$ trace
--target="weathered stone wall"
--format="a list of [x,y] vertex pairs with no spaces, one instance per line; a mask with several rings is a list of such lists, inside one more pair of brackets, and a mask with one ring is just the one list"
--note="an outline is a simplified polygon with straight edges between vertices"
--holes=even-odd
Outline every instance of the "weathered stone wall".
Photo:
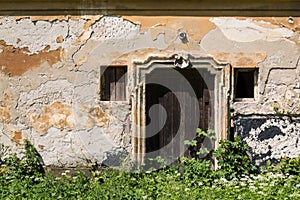
[[[0,18],[0,137],[2,143],[16,150],[22,147],[24,138],[29,139],[41,154],[46,165],[71,166],[89,161],[103,162],[112,165],[121,156],[132,153],[131,133],[133,128],[132,109],[130,98],[135,92],[133,81],[133,60],[145,61],[149,56],[176,52],[197,53],[212,57],[216,62],[229,64],[233,67],[259,68],[258,91],[255,100],[235,102],[232,96],[232,88],[228,87],[228,96],[233,117],[240,116],[235,124],[239,133],[257,155],[262,155],[268,153],[258,151],[266,144],[255,135],[264,133],[248,125],[256,120],[242,116],[253,115],[266,115],[278,112],[296,115],[300,114],[299,52],[299,42],[300,18],[266,18],[178,17],[143,17],[127,16],[119,17],[90,15],[92,16],[4,16]],[[100,101],[100,67],[104,65],[128,65],[128,76],[127,101],[117,102],[108,102]],[[278,135],[286,134],[283,140],[290,144],[297,140],[299,129],[297,121],[292,123],[274,118],[274,122],[263,117],[264,122],[259,126],[277,126],[280,130],[287,126],[295,126],[284,133],[275,131]],[[278,155],[279,149],[274,142],[268,145],[274,150],[273,157],[298,154],[290,148]],[[188,41],[182,42],[178,36],[178,32],[186,32]],[[281,125],[269,125],[276,122]],[[288,137],[289,133],[294,137]]]
[[250,116],[248,117],[244,117],[236,119],[236,124],[238,136],[249,145],[253,160],[257,165],[265,164],[265,161],[269,160],[274,163],[278,162],[282,157],[298,157],[300,153],[299,141],[300,129],[300,118],[271,116],[268,117]]

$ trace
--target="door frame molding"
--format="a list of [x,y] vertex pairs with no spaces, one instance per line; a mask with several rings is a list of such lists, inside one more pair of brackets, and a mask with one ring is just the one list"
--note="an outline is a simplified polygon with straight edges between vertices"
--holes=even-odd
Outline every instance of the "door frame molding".
[[[175,68],[174,64],[178,55],[179,54],[173,53],[168,55],[164,53],[162,55],[148,56],[148,58],[143,61],[140,60],[131,62],[133,71],[131,85],[129,87],[134,89],[131,96],[132,110],[132,150],[133,160],[136,162],[138,167],[143,163],[146,151],[146,89],[145,85],[146,81],[145,79],[147,74],[151,73],[154,69]],[[213,80],[213,94],[210,95],[213,96],[212,115],[213,124],[211,128],[216,132],[215,148],[218,148],[219,141],[228,137],[229,123],[229,116],[230,88],[231,83],[230,76],[230,70],[231,66],[227,63],[217,63],[210,55],[185,53],[184,57],[189,59],[190,63],[192,63],[192,67],[201,70],[206,70],[206,75],[201,75],[206,83],[209,81],[209,76],[214,76]]]

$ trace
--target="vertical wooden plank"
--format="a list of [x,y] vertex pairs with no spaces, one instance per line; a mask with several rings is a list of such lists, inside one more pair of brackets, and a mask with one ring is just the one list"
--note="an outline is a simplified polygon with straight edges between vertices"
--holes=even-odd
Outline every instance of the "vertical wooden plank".
[[172,92],[168,92],[167,95],[166,104],[168,112],[168,114],[170,117],[168,121],[168,128],[165,133],[166,141],[165,145],[167,146],[167,157],[169,161],[172,156],[173,154],[172,143],[173,135],[175,130],[174,123],[175,123],[174,120],[175,116],[174,115],[174,108],[175,106],[174,95]]
[[[158,122],[160,129],[158,133],[158,144],[157,148],[158,148],[160,152],[160,156],[164,158],[165,157],[165,153],[163,149],[162,149],[164,146],[164,129],[166,124],[162,120],[160,117],[161,116],[163,116],[165,112],[164,104],[164,100],[162,94],[159,94],[158,101],[156,102],[160,105],[158,115]],[[157,84],[155,87],[156,92],[157,91],[161,91],[161,89]],[[154,95],[154,90],[153,92],[153,97]],[[156,94],[157,96],[157,93]]]
[[116,76],[115,78],[116,71],[115,67],[109,67],[105,70],[109,70],[106,72],[108,73],[106,77],[107,77],[107,82],[109,85],[109,92],[110,96],[109,100],[111,101],[115,101],[116,100],[115,95],[115,88],[116,90],[115,86],[117,85],[115,85],[116,79],[115,81]]
[[[208,123],[211,121],[210,110],[211,105],[209,92],[205,83],[200,74],[195,70],[188,71],[180,71],[182,76],[169,78],[169,83],[177,86],[178,90],[172,91],[167,90],[160,86],[156,88],[151,88],[151,92],[147,94],[153,103],[158,103],[165,108],[158,110],[158,118],[165,110],[167,115],[167,119],[164,125],[159,124],[160,127],[164,127],[160,131],[156,140],[148,141],[152,143],[157,141],[158,145],[157,149],[161,149],[161,156],[169,161],[173,156],[183,155],[187,156],[188,151],[184,152],[184,139],[192,140],[196,135],[196,128],[199,127],[206,131],[208,127]],[[182,81],[186,81],[185,78],[189,81],[195,93],[188,92],[183,86]],[[166,78],[163,72],[158,73],[162,78]],[[181,134],[176,137],[176,133]],[[163,121],[158,120],[160,124]],[[181,103],[178,99],[182,99]],[[196,152],[196,148],[192,150]]]
[[180,156],[184,156],[185,150],[184,152],[185,147],[184,142],[186,134],[186,124],[185,122],[187,115],[186,109],[188,105],[186,101],[186,96],[184,91],[183,84],[180,84],[179,91],[180,89],[178,96],[179,97],[181,101],[180,108],[180,117],[181,115],[180,122],[180,126],[179,135],[180,133],[179,140],[179,144],[177,148],[179,148],[179,154]]
[[209,117],[209,110],[210,104],[209,106],[210,96],[209,91],[207,88],[203,90],[204,107],[205,114],[204,119],[204,130],[207,130],[208,129]]
[[[172,132],[170,136],[171,152],[172,161],[179,155],[178,148],[180,151],[180,147],[178,145],[180,141],[177,139],[176,134],[180,134],[181,129],[180,131],[179,127],[181,120],[180,106],[176,94],[180,93],[180,91],[174,91],[177,93],[171,93],[172,95],[172,100],[173,104],[172,109],[172,119],[173,117],[172,124]],[[174,85],[175,83],[176,79],[175,81],[174,79]]]
[[112,71],[111,67],[107,67],[103,73],[102,76],[102,90],[101,92],[102,96],[102,100],[109,101],[110,99],[110,89],[111,75],[109,74],[113,73],[110,71]]
[[115,67],[115,86],[115,99],[118,101],[125,101],[126,99],[126,67]]
[[167,115],[167,119],[163,128],[161,132],[160,133],[160,148],[163,148],[164,150],[163,155],[165,159],[168,159],[169,155],[170,157],[171,151],[170,146],[167,146],[170,142],[172,138],[172,129],[173,117],[172,108],[173,104],[172,93],[170,92],[166,92],[162,98],[160,98],[160,103],[165,109]]
[[[187,136],[190,136],[190,117],[190,98],[188,92],[184,91],[184,88],[182,88],[182,95],[184,106],[183,104],[184,109],[184,113],[182,121],[184,130],[183,131],[183,138],[181,142],[184,147],[184,140],[190,140],[192,139]],[[189,149],[188,149],[184,152],[184,156],[187,157],[189,157],[190,156],[189,151]]]
[[199,121],[200,119],[198,127],[204,130],[205,123],[204,122],[205,113],[204,108],[203,90],[204,85],[202,81],[203,80],[199,80],[198,78],[198,84],[200,85],[199,92],[200,93],[199,96],[198,100],[199,102]]
[[[191,130],[194,136],[195,138],[197,134],[197,132],[196,131],[199,126],[199,122],[201,119],[201,112],[199,108],[199,101],[196,95],[195,97],[194,94],[191,96],[190,97],[190,101],[191,117],[191,119],[192,117],[190,126],[192,127],[192,130]],[[193,150],[194,152],[192,153],[196,153],[198,146],[196,147],[194,147]],[[197,91],[195,91],[195,92],[197,96]],[[199,145],[199,143],[197,144]]]
[[[163,122],[159,117],[159,127],[161,127],[161,129],[158,134],[159,142],[158,140],[159,144],[158,145],[158,149],[160,149],[160,156],[163,158],[165,158],[165,151],[163,149],[165,140],[164,142],[164,130],[167,122],[166,121],[164,125]],[[164,112],[164,98],[162,97],[160,97],[158,101],[158,103],[159,103],[161,107],[159,109],[159,113],[158,117],[161,116],[163,116]]]

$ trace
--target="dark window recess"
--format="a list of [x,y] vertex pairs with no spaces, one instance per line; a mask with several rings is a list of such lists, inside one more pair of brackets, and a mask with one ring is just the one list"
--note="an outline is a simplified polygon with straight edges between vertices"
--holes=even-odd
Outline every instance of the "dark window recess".
[[102,73],[101,80],[101,100],[106,101],[125,101],[126,99],[126,84],[127,80],[126,76],[127,72],[127,66],[109,66],[111,67],[106,67],[104,72]]
[[249,70],[241,69],[235,69],[235,73],[234,71],[235,77],[235,98],[254,98],[254,92],[255,90],[257,70],[255,69],[247,69]]

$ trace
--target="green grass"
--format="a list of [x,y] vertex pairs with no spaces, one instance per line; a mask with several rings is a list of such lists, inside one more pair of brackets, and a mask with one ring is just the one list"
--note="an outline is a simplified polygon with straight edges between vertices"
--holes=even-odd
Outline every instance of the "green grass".
[[232,142],[228,141],[222,141],[220,147],[216,152],[215,156],[220,160],[220,169],[216,170],[211,170],[210,162],[203,159],[195,159],[181,158],[176,165],[164,167],[156,171],[118,171],[113,169],[95,170],[91,167],[89,177],[83,171],[77,170],[72,176],[69,171],[65,171],[59,176],[55,176],[48,173],[45,173],[39,161],[37,152],[29,142],[26,143],[24,155],[20,157],[14,155],[6,156],[0,159],[2,163],[0,166],[0,199],[7,199],[11,200],[18,199],[59,199],[74,200],[82,199],[86,200],[91,199],[99,199],[103,200],[108,199],[145,199],[180,200],[189,199],[259,199],[300,199],[300,158],[284,159],[278,164],[274,166],[267,162],[267,166],[257,170],[253,170],[247,157],[243,156],[243,150],[246,148],[238,140]]
[[[94,176],[90,177],[79,171],[74,176],[70,176],[67,172],[58,177],[52,176],[48,174],[41,176],[25,176],[21,178],[16,177],[8,172],[2,171],[0,190],[0,199],[295,199],[300,198],[300,183],[299,175],[292,175],[279,173],[267,172],[263,174],[257,174],[241,175],[241,177],[228,180],[221,176],[222,171],[210,171],[206,166],[206,161],[196,160],[189,160],[187,164],[183,166],[179,165],[157,171],[147,173],[143,172],[126,172],[111,170],[97,171],[93,171]],[[193,173],[192,169],[198,169]]]

